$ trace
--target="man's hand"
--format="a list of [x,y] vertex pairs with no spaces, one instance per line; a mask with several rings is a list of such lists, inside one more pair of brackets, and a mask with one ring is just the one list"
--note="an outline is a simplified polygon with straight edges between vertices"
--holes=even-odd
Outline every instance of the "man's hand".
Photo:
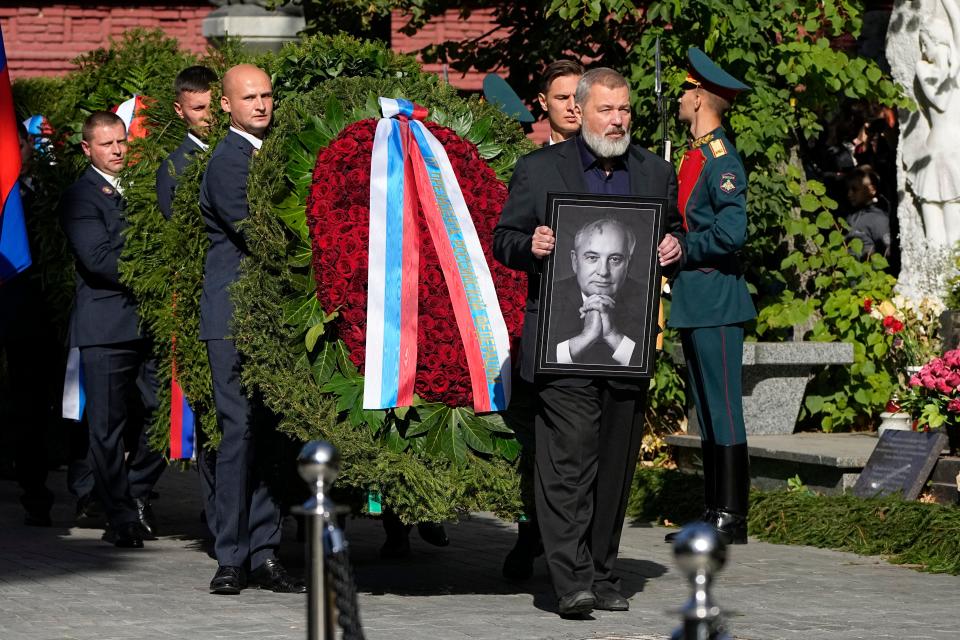
[[677,238],[673,235],[667,234],[660,243],[658,247],[658,256],[661,267],[667,266],[680,260],[682,253],[681,245]]
[[553,251],[555,244],[555,236],[553,230],[546,226],[540,226],[535,229],[532,238],[532,252],[535,257],[539,258],[543,258],[549,255]]

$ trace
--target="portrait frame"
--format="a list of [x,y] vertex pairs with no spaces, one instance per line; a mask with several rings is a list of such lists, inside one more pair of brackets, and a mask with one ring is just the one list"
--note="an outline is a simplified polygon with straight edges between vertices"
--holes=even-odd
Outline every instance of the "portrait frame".
[[[544,259],[541,273],[535,375],[629,378],[651,378],[655,371],[655,347],[658,331],[661,273],[657,250],[664,233],[664,221],[667,204],[665,198],[553,192],[547,194],[546,224],[554,231],[556,239],[555,250]],[[597,261],[593,252],[580,258],[574,249],[578,232],[584,231],[582,238],[601,236],[606,228],[618,234],[611,242],[623,247],[629,246],[629,238],[635,241],[624,272],[589,276],[579,259]],[[616,349],[598,339],[576,356],[572,356],[570,335],[581,333],[584,326],[579,307],[587,303],[588,295],[599,293],[614,299],[612,310],[606,316],[617,334],[623,336]]]

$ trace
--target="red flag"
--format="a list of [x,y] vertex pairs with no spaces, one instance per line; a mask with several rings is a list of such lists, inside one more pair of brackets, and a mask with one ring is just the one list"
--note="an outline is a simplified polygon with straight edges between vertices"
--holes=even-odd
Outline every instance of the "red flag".
[[30,266],[31,261],[20,194],[19,177],[21,162],[17,121],[13,106],[11,86],[3,42],[2,29],[0,29],[0,285],[10,279]]

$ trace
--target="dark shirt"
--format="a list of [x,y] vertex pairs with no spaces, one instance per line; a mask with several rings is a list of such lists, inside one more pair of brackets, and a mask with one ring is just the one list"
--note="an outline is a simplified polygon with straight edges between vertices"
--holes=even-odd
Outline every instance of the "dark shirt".
[[884,256],[888,255],[891,242],[890,224],[888,214],[874,203],[871,203],[851,213],[847,218],[850,229],[845,238],[848,242],[856,238],[860,239],[864,245],[859,256],[862,261],[874,252]]
[[615,195],[631,195],[628,167],[624,155],[613,159],[613,169],[609,176],[601,166],[600,161],[583,140],[582,136],[578,135],[576,139],[580,154],[581,162],[584,169],[584,177],[589,193]]

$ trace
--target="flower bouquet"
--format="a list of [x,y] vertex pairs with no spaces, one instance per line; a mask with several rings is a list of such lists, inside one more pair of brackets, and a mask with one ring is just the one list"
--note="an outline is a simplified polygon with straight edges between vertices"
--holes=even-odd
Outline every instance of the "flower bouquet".
[[941,428],[946,430],[950,439],[951,453],[956,452],[960,435],[960,359],[960,349],[949,351],[941,357],[935,357],[928,362],[916,373],[911,376],[906,394],[901,400],[900,407],[914,418],[915,429],[924,431]]

